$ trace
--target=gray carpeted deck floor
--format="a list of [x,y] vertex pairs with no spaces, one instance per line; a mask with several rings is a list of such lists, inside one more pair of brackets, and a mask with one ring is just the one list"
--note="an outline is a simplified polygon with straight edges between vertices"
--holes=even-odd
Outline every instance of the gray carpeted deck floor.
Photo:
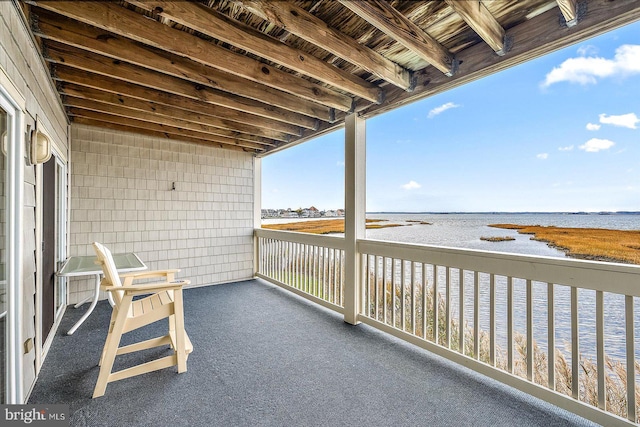
[[[188,372],[180,375],[172,368],[109,384],[104,398],[90,399],[98,373],[97,364],[109,323],[110,308],[106,302],[99,303],[95,311],[73,336],[63,335],[86,308],[68,309],[28,403],[70,404],[71,426],[467,426],[555,426],[592,425],[581,418],[507,387],[364,325],[353,326],[345,323],[340,316],[260,280],[185,290],[186,326],[195,348],[188,361]],[[163,348],[140,355],[125,355],[122,367],[152,353],[169,352]]]

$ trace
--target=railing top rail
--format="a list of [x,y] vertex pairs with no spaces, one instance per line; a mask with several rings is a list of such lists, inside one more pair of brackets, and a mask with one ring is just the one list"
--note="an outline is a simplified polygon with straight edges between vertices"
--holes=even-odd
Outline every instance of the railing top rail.
[[450,267],[517,278],[523,278],[535,281],[574,286],[582,288],[635,296],[640,296],[640,266],[635,265],[563,258],[524,255],[487,251],[436,246],[383,241],[368,239],[358,240],[358,252]]
[[314,246],[325,247],[335,249],[344,250],[346,245],[344,237],[324,235],[287,231],[257,228],[253,230],[256,237],[269,238]]

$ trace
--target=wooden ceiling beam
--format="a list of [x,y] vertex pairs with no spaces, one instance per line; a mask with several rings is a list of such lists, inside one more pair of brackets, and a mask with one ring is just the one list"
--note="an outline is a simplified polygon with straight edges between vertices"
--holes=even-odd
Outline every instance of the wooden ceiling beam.
[[568,27],[571,27],[576,25],[578,21],[578,15],[577,0],[556,0],[559,7]]
[[197,61],[203,64],[273,88],[281,90],[306,99],[344,111],[351,111],[353,107],[353,99],[346,95],[238,53],[236,53],[181,30],[175,29],[154,20],[149,19],[116,3],[97,1],[59,1],[25,0],[42,8],[162,50]]
[[218,136],[196,131],[188,130],[177,127],[149,122],[101,112],[97,112],[85,109],[72,107],[67,110],[70,117],[74,117],[78,116],[100,121],[123,125],[133,128],[145,129],[158,132],[174,135],[178,137],[186,137],[219,143],[231,146],[243,147],[255,150],[263,151],[266,147],[265,145]]
[[295,137],[300,136],[301,128],[286,123],[268,119],[239,111],[225,108],[197,100],[131,83],[105,76],[90,73],[63,65],[56,65],[54,77],[64,88],[69,83],[81,86],[119,95],[124,94],[129,97],[144,101],[151,100],[155,103],[185,110],[194,114],[200,114],[221,119],[229,126],[239,123],[251,125],[265,129],[286,133]]
[[62,64],[89,72],[106,76],[191,98],[231,109],[233,109],[311,129],[317,128],[318,120],[252,100],[228,94],[183,80],[123,62],[115,61],[106,57],[54,42],[47,42],[45,54],[47,61]]
[[146,114],[156,114],[170,118],[174,118],[230,131],[235,131],[238,135],[246,134],[266,138],[277,141],[286,142],[291,141],[291,136],[285,133],[257,127],[238,122],[234,122],[207,115],[194,111],[190,111],[150,101],[138,99],[122,94],[117,94],[80,86],[73,84],[64,84],[59,87],[61,94],[70,97],[96,101],[114,106],[137,110]]
[[316,45],[390,83],[407,91],[413,90],[415,83],[412,72],[389,60],[380,54],[359,43],[354,39],[339,31],[330,27],[323,21],[312,14],[290,2],[262,0],[233,0],[247,10],[267,21],[272,23],[305,40]]
[[253,149],[235,145],[230,145],[214,141],[177,135],[170,134],[160,131],[156,131],[128,126],[109,122],[101,120],[92,119],[80,116],[72,116],[71,120],[73,124],[92,126],[130,133],[141,134],[183,143],[185,142],[228,150],[256,153],[264,152],[263,150]]
[[159,72],[251,99],[279,107],[287,110],[328,121],[332,119],[334,113],[331,107],[321,105],[262,84],[255,83],[234,75],[170,53],[147,47],[100,29],[39,9],[35,9],[38,18],[33,27],[34,33],[42,38],[62,43]]
[[187,130],[205,133],[219,137],[229,138],[240,141],[253,142],[265,146],[273,147],[279,144],[274,140],[245,134],[189,121],[173,117],[141,111],[120,105],[116,105],[72,96],[66,96],[63,100],[63,106],[71,108],[78,108],[106,114],[164,125],[171,126]]
[[[589,38],[640,20],[640,0],[630,0],[623,2],[588,1],[588,13],[580,19],[582,23],[569,31],[564,23],[559,22],[557,9],[553,8],[508,30],[506,35],[518,41],[512,47],[508,55],[503,56],[493,55],[486,55],[486,46],[478,43],[456,54],[460,62],[460,68],[453,78],[444,77],[441,73],[428,69],[418,75],[418,84],[413,94],[393,88],[386,92],[385,101],[380,105],[373,105],[362,103],[356,106],[356,110],[366,118],[372,117],[433,95],[438,94],[470,82],[496,73]],[[329,126],[321,126],[321,130]]]
[[471,1],[445,0],[448,5],[497,53],[500,57],[506,53],[505,42],[505,30],[498,22],[480,0]]
[[146,0],[142,1],[128,0],[129,3],[197,31],[241,49],[337,88],[372,102],[381,102],[382,91],[379,87],[349,72],[342,70],[303,51],[289,46],[278,40],[270,37],[248,26],[242,26],[214,10],[198,3],[193,2],[162,0]]
[[425,32],[413,22],[399,12],[384,0],[353,1],[349,0],[339,0],[341,4],[407,48],[421,57],[443,73],[448,76],[454,75],[457,67],[454,55],[450,52],[436,40]]

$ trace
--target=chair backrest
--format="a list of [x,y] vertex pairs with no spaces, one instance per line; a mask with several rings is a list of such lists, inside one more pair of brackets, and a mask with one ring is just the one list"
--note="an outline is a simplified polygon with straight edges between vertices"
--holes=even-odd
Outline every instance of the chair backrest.
[[[98,262],[102,267],[104,275],[102,285],[107,286],[123,286],[119,276],[110,250],[103,245],[94,241],[93,246],[97,256]],[[124,291],[113,292],[113,298],[116,305],[119,305],[124,294]]]

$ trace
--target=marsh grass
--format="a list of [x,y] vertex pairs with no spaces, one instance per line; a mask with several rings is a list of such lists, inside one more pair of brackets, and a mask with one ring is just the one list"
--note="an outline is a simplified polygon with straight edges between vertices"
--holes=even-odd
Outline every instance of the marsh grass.
[[596,260],[640,264],[640,230],[618,230],[591,228],[564,228],[552,226],[530,226],[511,224],[491,224],[490,227],[516,230],[522,234],[533,234],[532,240],[540,241],[566,252],[568,256]]

